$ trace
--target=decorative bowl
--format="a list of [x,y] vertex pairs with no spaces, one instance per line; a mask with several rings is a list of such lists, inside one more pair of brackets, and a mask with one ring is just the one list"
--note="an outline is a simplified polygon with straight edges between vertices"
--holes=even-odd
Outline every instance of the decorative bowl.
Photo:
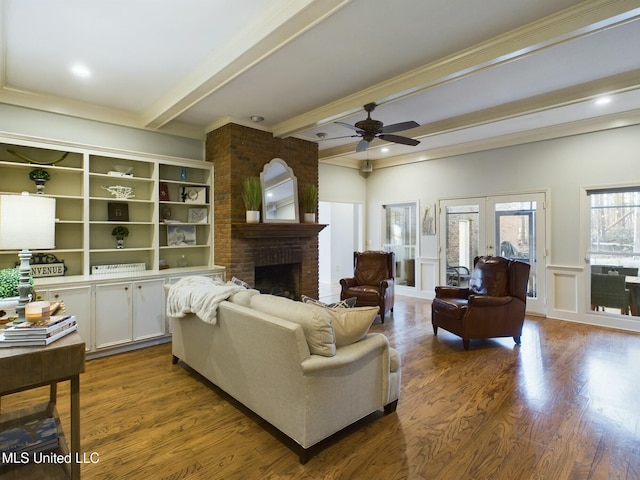
[[117,172],[125,174],[129,174],[133,169],[134,168],[130,166],[116,165],[114,167]]

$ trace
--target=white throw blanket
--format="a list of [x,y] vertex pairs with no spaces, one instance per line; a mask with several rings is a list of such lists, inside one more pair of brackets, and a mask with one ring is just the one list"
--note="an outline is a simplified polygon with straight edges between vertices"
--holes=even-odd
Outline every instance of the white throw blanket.
[[192,313],[196,314],[199,318],[208,323],[215,324],[217,321],[217,310],[219,303],[226,299],[233,294],[245,288],[231,282],[223,283],[208,277],[198,276],[188,276],[180,279],[170,288],[167,297],[167,314],[169,317],[180,318]]

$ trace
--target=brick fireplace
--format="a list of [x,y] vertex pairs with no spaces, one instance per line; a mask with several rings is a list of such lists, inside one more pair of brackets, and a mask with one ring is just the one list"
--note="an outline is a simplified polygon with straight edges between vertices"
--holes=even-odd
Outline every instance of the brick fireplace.
[[[228,279],[235,276],[254,286],[256,279],[256,268],[288,284],[287,290],[292,282],[297,290],[290,295],[299,299],[302,294],[318,298],[318,233],[321,226],[308,224],[245,224],[245,210],[241,195],[242,183],[247,176],[259,176],[265,164],[274,158],[282,158],[291,167],[297,178],[299,199],[304,185],[309,183],[318,184],[318,151],[316,143],[293,138],[280,139],[267,132],[234,124],[228,124],[208,133],[206,145],[206,158],[214,164],[214,264],[226,267]],[[279,265],[290,265],[291,274],[272,268]],[[304,217],[300,210],[300,218]]]

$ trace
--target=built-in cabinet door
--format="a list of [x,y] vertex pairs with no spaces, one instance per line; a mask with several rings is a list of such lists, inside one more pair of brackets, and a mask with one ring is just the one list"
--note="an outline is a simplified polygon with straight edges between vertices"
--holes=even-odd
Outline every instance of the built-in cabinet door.
[[131,320],[132,304],[132,284],[128,282],[99,285],[96,286],[95,300],[95,340],[97,349],[103,348],[126,343],[132,341],[132,324]]
[[80,287],[57,288],[48,290],[48,300],[52,302],[63,301],[66,313],[76,317],[78,328],[76,328],[84,341],[86,346],[86,350],[91,350],[92,345],[91,326],[91,286],[82,286]]
[[163,280],[156,280],[152,281],[141,281],[133,283],[133,340],[139,340],[164,335],[165,331],[165,322],[164,307],[165,305],[163,287]]

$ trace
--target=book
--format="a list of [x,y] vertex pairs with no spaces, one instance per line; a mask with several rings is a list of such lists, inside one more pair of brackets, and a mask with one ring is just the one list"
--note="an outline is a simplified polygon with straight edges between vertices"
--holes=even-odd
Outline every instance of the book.
[[65,315],[58,318],[52,318],[48,321],[42,324],[38,324],[34,325],[26,322],[7,328],[4,332],[6,339],[13,338],[45,338],[51,336],[76,323],[76,316]]
[[45,339],[54,336],[63,331],[77,324],[75,317],[70,317],[69,319],[54,326],[47,330],[33,331],[24,328],[18,329],[6,329],[4,332],[4,336],[6,341],[15,340],[38,339]]
[[32,338],[28,337],[16,338],[6,338],[5,334],[0,334],[0,347],[15,347],[38,346],[46,346],[63,337],[77,330],[77,324],[73,324],[52,336],[41,338]]

